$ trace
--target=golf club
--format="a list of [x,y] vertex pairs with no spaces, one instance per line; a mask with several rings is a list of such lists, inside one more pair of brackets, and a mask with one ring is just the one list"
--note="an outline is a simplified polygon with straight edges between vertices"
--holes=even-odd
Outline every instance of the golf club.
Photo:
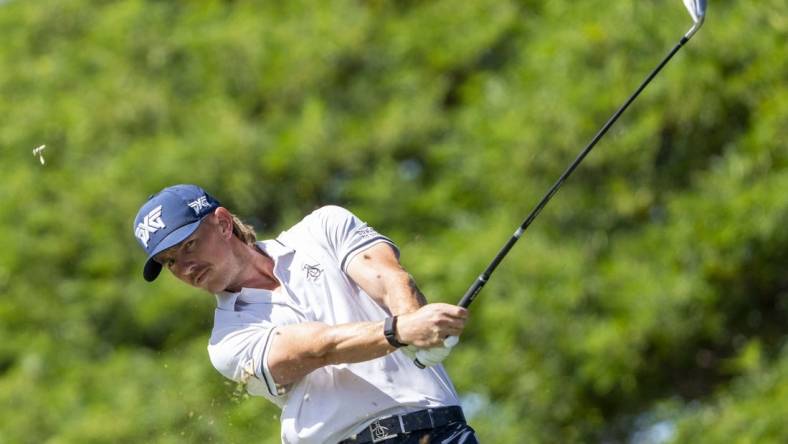
[[687,41],[699,30],[703,23],[706,10],[706,0],[682,0],[693,19],[693,25],[655,69],[650,73],[637,89],[628,99],[609,119],[577,157],[569,166],[534,208],[521,225],[500,250],[486,269],[467,290],[458,305],[467,308],[474,300],[499,264],[564,182],[591,150],[642,91]]

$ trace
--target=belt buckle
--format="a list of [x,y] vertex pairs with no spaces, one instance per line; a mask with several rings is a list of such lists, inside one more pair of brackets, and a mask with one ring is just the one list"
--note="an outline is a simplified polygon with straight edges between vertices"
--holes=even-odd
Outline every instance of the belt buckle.
[[389,417],[385,418],[380,418],[375,420],[369,427],[373,443],[377,443],[383,441],[387,439],[396,437],[398,433],[389,434],[389,428],[381,424],[380,421]]

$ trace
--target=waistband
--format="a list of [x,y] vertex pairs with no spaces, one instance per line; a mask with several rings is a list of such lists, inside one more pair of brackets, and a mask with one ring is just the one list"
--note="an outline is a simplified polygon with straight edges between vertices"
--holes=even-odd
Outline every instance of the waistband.
[[379,418],[353,437],[343,440],[338,444],[360,444],[375,443],[411,432],[432,429],[458,422],[462,423],[466,422],[461,406],[451,406],[422,410],[403,415],[393,415]]

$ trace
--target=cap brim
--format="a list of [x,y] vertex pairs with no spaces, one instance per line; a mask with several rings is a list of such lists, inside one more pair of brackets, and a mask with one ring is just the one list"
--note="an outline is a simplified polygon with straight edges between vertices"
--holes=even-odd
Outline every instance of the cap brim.
[[151,282],[157,278],[160,273],[162,269],[162,265],[158,262],[151,258],[147,260],[144,266],[143,272],[143,276],[146,281]]
[[162,269],[162,265],[152,258],[161,252],[178,244],[193,234],[204,219],[204,218],[183,226],[175,230],[163,239],[149,255],[143,270],[143,276],[147,282],[152,282],[157,278]]

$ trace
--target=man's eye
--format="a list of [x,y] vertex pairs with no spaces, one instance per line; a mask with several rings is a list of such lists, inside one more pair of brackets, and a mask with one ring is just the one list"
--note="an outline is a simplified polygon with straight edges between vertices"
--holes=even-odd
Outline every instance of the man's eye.
[[187,251],[192,249],[195,243],[195,240],[193,239],[188,241],[187,241],[184,247]]

